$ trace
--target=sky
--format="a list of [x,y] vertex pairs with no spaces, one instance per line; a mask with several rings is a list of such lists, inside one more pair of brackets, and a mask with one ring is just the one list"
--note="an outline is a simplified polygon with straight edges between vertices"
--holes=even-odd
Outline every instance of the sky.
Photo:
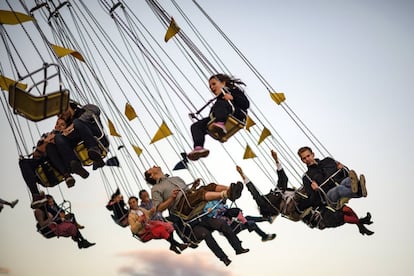
[[[61,193],[72,202],[72,210],[81,224],[85,225],[82,234],[96,246],[80,251],[70,239],[64,238],[46,240],[36,232],[35,221],[30,205],[30,197],[18,168],[18,155],[10,128],[3,111],[0,120],[3,137],[0,147],[3,158],[1,169],[3,177],[0,187],[0,197],[9,201],[19,198],[19,204],[13,209],[6,206],[0,214],[0,274],[17,276],[36,275],[164,275],[235,275],[412,275],[414,243],[410,232],[414,225],[409,215],[411,196],[414,192],[409,167],[414,151],[411,143],[414,139],[412,98],[414,67],[414,3],[410,1],[338,1],[198,1],[223,30],[276,89],[285,93],[289,104],[329,150],[336,159],[367,177],[368,198],[350,200],[350,205],[361,217],[370,211],[374,223],[368,227],[376,233],[369,237],[360,235],[356,226],[348,225],[322,231],[308,228],[305,224],[278,217],[273,224],[261,223],[260,227],[267,233],[278,233],[275,240],[264,243],[253,233],[243,232],[238,235],[250,253],[236,256],[230,246],[218,233],[213,233],[233,263],[228,268],[219,262],[202,242],[197,250],[188,249],[179,256],[169,251],[167,241],[154,241],[144,244],[133,238],[129,230],[115,225],[105,207],[107,197],[98,173],[93,172],[87,180],[77,180],[75,187],[69,190],[63,184],[50,190],[58,199]],[[212,152],[205,165],[214,172],[216,178],[226,181],[238,178],[232,163],[218,162],[225,154],[215,141],[208,139],[206,145]],[[277,122],[257,81],[249,79],[241,66],[239,72],[232,68],[247,84],[247,92],[256,105],[264,110],[272,122]],[[246,189],[237,205],[250,215],[258,215],[258,210]],[[259,178],[260,171],[245,160],[237,157],[251,179]],[[288,141],[293,148],[302,147],[303,139],[293,139]],[[293,127],[293,122],[280,122],[280,127]],[[193,6],[191,1],[178,1],[184,7]],[[264,191],[271,186],[260,182],[260,188]],[[0,1],[0,9],[7,9],[5,2]],[[188,173],[178,172],[189,180]],[[95,3],[96,7],[98,14],[100,6]]]

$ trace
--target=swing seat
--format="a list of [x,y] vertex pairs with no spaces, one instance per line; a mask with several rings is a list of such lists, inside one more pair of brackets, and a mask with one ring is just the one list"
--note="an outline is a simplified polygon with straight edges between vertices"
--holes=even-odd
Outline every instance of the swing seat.
[[57,185],[64,180],[63,175],[58,172],[48,161],[45,161],[37,167],[35,171],[36,174],[40,183],[43,187],[53,187]]
[[[75,148],[75,152],[78,158],[81,162],[83,166],[88,166],[93,165],[93,160],[90,159],[88,154],[88,150],[85,146],[83,141],[80,141]],[[98,141],[98,146],[101,151],[101,155],[102,159],[106,157],[108,152],[107,148],[104,147],[100,141]]]
[[128,226],[129,226],[128,218],[128,214],[125,214],[125,215],[118,219],[113,215],[111,215],[111,216],[115,223],[124,228]]
[[225,135],[223,136],[213,130],[213,126],[212,126],[215,120],[215,118],[209,121],[208,126],[208,134],[214,139],[219,141],[223,143],[227,141],[227,140],[241,129],[245,128],[245,122],[238,119],[234,116],[233,115],[229,115],[225,123],[225,127],[227,131]]
[[65,89],[54,92],[41,96],[35,96],[21,89],[15,85],[11,85],[9,88],[9,104],[13,109],[14,114],[20,115],[32,121],[36,122],[62,113],[68,108],[69,102],[69,91]]

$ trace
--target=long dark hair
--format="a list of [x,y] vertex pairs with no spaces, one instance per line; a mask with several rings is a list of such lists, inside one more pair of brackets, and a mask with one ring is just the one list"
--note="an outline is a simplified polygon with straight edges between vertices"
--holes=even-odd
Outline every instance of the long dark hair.
[[241,90],[244,90],[239,86],[241,85],[246,86],[246,84],[244,82],[237,78],[235,78],[226,74],[219,73],[214,75],[209,78],[209,82],[212,79],[216,79],[220,81],[221,82],[225,82],[227,87],[231,89],[237,88]]

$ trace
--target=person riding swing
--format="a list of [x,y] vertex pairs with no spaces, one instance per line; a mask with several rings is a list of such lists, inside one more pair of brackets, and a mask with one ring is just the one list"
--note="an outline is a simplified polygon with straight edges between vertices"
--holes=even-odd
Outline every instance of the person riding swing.
[[[239,129],[244,127],[244,122],[246,118],[247,109],[249,108],[250,104],[243,90],[240,86],[245,85],[241,80],[233,78],[224,74],[216,74],[209,78],[209,87],[216,97],[212,101],[216,100],[210,111],[210,116],[197,121],[191,125],[191,131],[194,144],[194,149],[188,154],[188,158],[193,161],[209,156],[209,150],[204,148],[205,139],[205,135],[209,134],[214,138],[223,142],[227,141],[228,138],[239,130]],[[233,123],[226,123],[230,115],[232,115]],[[201,109],[197,113],[198,115],[211,101]],[[195,118],[195,114],[190,114],[191,118]]]

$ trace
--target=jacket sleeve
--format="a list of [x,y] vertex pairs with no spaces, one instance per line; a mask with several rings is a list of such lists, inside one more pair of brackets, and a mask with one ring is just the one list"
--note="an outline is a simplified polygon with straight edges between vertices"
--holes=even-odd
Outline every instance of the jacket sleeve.
[[233,104],[238,108],[243,109],[241,110],[246,110],[248,109],[250,105],[249,101],[246,96],[244,92],[239,89],[232,89],[230,91],[233,97]]

